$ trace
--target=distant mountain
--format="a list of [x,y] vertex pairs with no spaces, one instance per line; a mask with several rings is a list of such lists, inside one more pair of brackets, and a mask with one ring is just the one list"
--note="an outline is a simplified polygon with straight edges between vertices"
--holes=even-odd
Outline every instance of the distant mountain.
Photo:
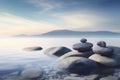
[[51,31],[43,34],[35,35],[32,36],[37,36],[48,37],[82,37],[80,36],[87,37],[95,37],[93,36],[98,37],[112,37],[110,36],[115,37],[120,37],[120,33],[107,31],[78,31],[64,30],[53,30],[55,31]]
[[51,31],[46,33],[33,35],[28,35],[30,36],[23,34],[14,36],[17,37],[120,37],[120,33],[107,31],[79,31],[65,30],[53,30],[55,31]]
[[21,34],[13,36],[14,37],[27,37],[29,35],[24,34]]

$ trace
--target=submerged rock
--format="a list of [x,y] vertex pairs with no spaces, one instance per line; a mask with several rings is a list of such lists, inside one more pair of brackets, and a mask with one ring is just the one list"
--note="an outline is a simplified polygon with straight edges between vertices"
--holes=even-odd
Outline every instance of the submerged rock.
[[42,76],[43,71],[39,68],[29,68],[24,70],[23,70],[21,74],[21,77],[24,78],[28,79],[33,78],[37,78]]
[[59,60],[59,68],[60,68],[67,71],[71,73],[84,74],[88,74],[90,72],[94,72],[94,71],[98,66],[96,62],[83,57],[69,57],[67,58],[66,58]]
[[45,54],[49,56],[55,56],[59,57],[65,54],[67,54],[65,53],[72,51],[68,48],[64,47],[50,47],[52,48],[48,48],[48,49],[44,51],[44,55]]
[[44,49],[41,47],[28,47],[23,49],[26,51],[38,51]]

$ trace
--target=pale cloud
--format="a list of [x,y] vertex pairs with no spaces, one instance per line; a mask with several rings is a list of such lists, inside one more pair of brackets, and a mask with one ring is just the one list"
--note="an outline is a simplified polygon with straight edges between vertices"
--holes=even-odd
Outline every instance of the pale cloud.
[[61,8],[62,7],[62,3],[50,0],[27,0],[27,2],[38,8],[40,8],[40,9],[39,13],[43,13],[54,9]]
[[109,22],[110,22],[110,19],[109,18],[98,14],[94,14],[89,12],[73,12],[75,13],[71,13],[56,15],[56,16],[63,20],[66,24],[67,25],[72,27],[70,28],[82,28],[80,29],[84,28],[86,29],[89,28],[95,28],[100,27],[98,26],[104,23]]
[[4,14],[0,14],[0,35],[7,35],[22,34],[31,34],[42,33],[52,30],[60,28],[59,27],[53,24],[52,24],[45,22],[35,21],[27,19],[17,16],[7,13],[2,13]]

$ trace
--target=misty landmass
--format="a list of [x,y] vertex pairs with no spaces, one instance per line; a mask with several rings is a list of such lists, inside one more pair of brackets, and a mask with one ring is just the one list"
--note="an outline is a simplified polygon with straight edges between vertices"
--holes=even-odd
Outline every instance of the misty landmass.
[[120,33],[107,31],[79,31],[65,30],[54,30],[52,31],[41,34],[29,35],[22,34],[18,35],[13,36],[16,37],[120,37]]

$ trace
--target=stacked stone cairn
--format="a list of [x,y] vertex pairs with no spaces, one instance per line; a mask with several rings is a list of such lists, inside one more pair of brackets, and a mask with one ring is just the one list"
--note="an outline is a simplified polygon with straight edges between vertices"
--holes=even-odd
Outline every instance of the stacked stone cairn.
[[62,65],[58,67],[62,68],[60,69],[67,70],[69,72],[73,73],[82,74],[86,74],[96,71],[95,68],[96,70],[98,66],[96,62],[92,60],[88,59],[88,57],[94,54],[92,50],[93,44],[88,42],[87,43],[87,39],[82,39],[81,38],[80,43],[77,43],[73,45],[73,47],[74,51],[69,52],[59,58],[59,65]]
[[[120,54],[120,52],[116,53],[113,51],[115,51],[114,48],[110,47],[108,47],[106,46],[106,42],[102,41],[101,41],[97,43],[97,48],[96,46],[93,50],[95,54],[94,54],[88,58],[92,60],[93,60],[107,67],[114,67],[119,66],[118,59],[117,59],[113,56],[116,56],[116,54],[119,54],[118,57]],[[120,58],[119,59],[120,61]]]
[[[82,39],[81,38],[80,43],[73,44],[73,50],[68,49],[70,48],[63,47],[57,47],[55,48],[54,46],[54,51],[50,49],[50,52],[49,49],[44,53],[54,54],[52,55],[57,56],[58,58],[58,66],[61,70],[69,72],[70,74],[85,75],[98,74],[96,75],[104,75],[105,72],[105,75],[112,72],[113,73],[117,67],[119,70],[120,66],[120,61],[119,63],[120,57],[120,47],[111,46],[107,46],[105,41],[101,41],[97,42],[97,46],[95,47],[93,47],[93,44],[89,42],[87,42],[87,39]],[[58,57],[58,55],[54,55],[55,54],[56,54],[56,53],[60,55]],[[73,80],[79,80],[80,78],[76,79]],[[103,79],[94,79],[97,80],[101,80]],[[67,51],[62,53],[62,51],[65,51],[63,50]],[[72,80],[70,79],[64,79],[67,80]],[[115,79],[118,80],[118,79],[119,78]],[[62,49],[64,48],[64,50]],[[100,78],[100,76],[98,77]],[[101,76],[103,77],[105,76]]]

